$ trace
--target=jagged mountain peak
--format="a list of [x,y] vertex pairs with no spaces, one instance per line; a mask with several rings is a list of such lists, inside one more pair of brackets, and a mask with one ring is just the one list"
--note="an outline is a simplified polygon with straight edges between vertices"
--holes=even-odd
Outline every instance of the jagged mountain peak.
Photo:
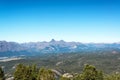
[[49,42],[40,42],[24,43],[21,44],[14,42],[0,41],[0,52],[15,51],[31,51],[32,53],[36,52],[36,51],[40,53],[41,51],[41,53],[48,52],[48,53],[50,52],[54,53],[55,52],[61,53],[59,52],[75,52],[83,50],[94,50],[107,48],[106,49],[112,48],[115,49],[120,49],[120,44],[101,44],[103,43],[99,44],[93,44],[95,43],[91,44],[89,43],[87,44],[75,42],[66,42],[63,40],[57,41],[54,39],[53,39]]
[[51,39],[50,43],[51,42],[56,42],[56,40],[55,39]]

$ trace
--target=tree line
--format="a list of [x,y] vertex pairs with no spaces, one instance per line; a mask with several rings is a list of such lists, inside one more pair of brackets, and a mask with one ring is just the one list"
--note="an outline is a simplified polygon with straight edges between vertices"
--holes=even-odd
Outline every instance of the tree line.
[[[104,73],[101,71],[97,69],[96,68],[95,66],[86,64],[84,67],[82,72],[80,73],[76,73],[69,75],[71,74],[64,75],[60,75],[62,76],[57,77],[56,73],[49,69],[44,68],[40,68],[40,69],[35,66],[37,65],[27,66],[22,64],[18,64],[20,65],[17,65],[13,76],[15,78],[12,80],[120,80],[120,73],[117,73],[119,72],[113,74],[109,74],[109,75]],[[5,80],[5,76],[4,72],[0,66],[0,80]]]

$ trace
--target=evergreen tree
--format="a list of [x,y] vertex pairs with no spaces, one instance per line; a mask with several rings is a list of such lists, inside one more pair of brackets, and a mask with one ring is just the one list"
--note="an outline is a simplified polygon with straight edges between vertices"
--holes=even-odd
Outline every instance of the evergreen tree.
[[32,65],[31,67],[32,73],[32,80],[36,80],[37,78],[38,73],[38,69],[37,69],[36,65]]
[[90,65],[85,65],[83,72],[81,76],[82,80],[103,80],[103,76],[102,72],[98,71],[94,66]]
[[104,79],[105,80],[120,80],[120,73],[116,73],[118,74],[115,73],[114,74],[106,75]]
[[94,66],[90,65],[85,65],[84,69],[82,73],[82,74],[77,75],[74,79],[75,80],[103,80],[103,76],[102,72],[97,70]]
[[38,75],[37,80],[55,80],[55,76],[53,72],[50,70],[44,69],[46,68],[41,68],[39,71]]
[[23,75],[25,74],[23,74],[25,70],[25,66],[22,64],[18,64],[20,65],[17,65],[14,75],[14,80],[22,80],[23,79]]
[[16,70],[14,74],[14,80],[36,80],[37,76],[37,70],[36,66],[24,66],[23,64],[19,64],[16,68]]
[[0,80],[5,80],[4,76],[4,72],[0,66]]

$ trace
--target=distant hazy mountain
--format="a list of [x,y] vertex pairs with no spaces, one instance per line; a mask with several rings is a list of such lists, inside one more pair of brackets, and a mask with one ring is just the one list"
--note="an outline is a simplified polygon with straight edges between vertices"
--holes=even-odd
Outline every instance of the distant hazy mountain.
[[58,41],[57,41],[53,39],[49,42],[36,42],[22,43],[22,44],[14,42],[0,41],[0,52],[3,56],[2,52],[3,53],[5,54],[6,52],[8,55],[8,51],[11,55],[13,53],[18,54],[22,54],[33,55],[37,53],[37,54],[46,53],[63,53],[76,52],[87,51],[102,50],[109,50],[109,49],[114,51],[115,50],[120,50],[120,43],[114,43],[110,44],[100,43],[96,44],[98,43],[86,43],[88,44],[77,42],[66,42],[62,40]]

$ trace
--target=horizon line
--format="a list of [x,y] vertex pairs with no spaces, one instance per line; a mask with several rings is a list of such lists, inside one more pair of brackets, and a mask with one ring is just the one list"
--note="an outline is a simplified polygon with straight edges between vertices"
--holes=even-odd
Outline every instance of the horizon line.
[[77,41],[73,40],[75,41],[68,41],[61,39],[62,40],[50,39],[52,40],[47,40],[35,41],[17,41],[5,40],[0,40],[1,41],[10,42],[14,42],[22,44],[23,43],[29,43],[42,42],[50,42],[54,40],[55,41],[59,41],[70,42],[83,43],[89,43],[102,44],[107,44],[120,43],[120,41],[117,41],[113,42],[115,41],[111,42],[100,42],[88,41],[90,42]]

